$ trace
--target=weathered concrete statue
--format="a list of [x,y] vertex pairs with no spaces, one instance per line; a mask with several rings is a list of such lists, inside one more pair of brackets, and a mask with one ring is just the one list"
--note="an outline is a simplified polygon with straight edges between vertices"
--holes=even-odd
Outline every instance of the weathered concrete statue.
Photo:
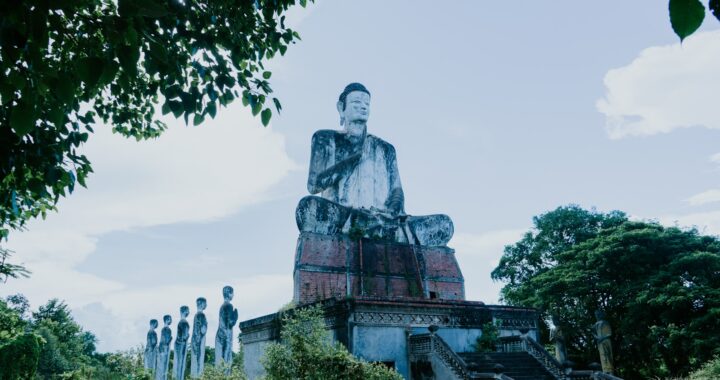
[[567,354],[563,329],[561,328],[559,319],[556,315],[551,317],[553,325],[550,331],[550,341],[554,343],[555,349],[555,355],[558,362],[562,365],[567,362]]
[[232,360],[233,327],[237,323],[238,317],[238,312],[230,302],[233,298],[234,292],[232,286],[225,286],[223,289],[224,302],[220,309],[219,316],[219,325],[215,341],[215,367],[223,366],[223,361],[227,367],[225,373],[229,373]]
[[155,380],[166,380],[169,368],[170,350],[170,344],[172,340],[172,333],[170,327],[172,320],[170,315],[164,315],[163,319],[164,323],[164,326],[161,331],[160,340],[158,345],[158,349],[155,373]]
[[185,379],[186,360],[188,341],[190,334],[190,326],[186,319],[189,314],[189,306],[181,306],[180,311],[181,318],[178,324],[176,338],[174,348],[175,348],[174,355],[173,374],[175,379]]
[[453,234],[453,223],[447,215],[411,216],[404,214],[404,195],[400,180],[395,149],[391,144],[367,132],[367,123],[370,112],[370,92],[360,83],[350,83],[342,92],[337,103],[342,130],[319,130],[313,136],[312,141],[308,187],[309,192],[321,196],[306,196],[300,202],[296,211],[296,220],[300,231],[324,234],[348,233],[352,230],[361,231],[364,237],[427,246],[445,246]]
[[144,368],[152,373],[155,369],[157,352],[158,338],[156,331],[155,331],[158,326],[158,321],[155,319],[150,319],[150,328],[147,334],[146,346],[144,352]]
[[193,378],[197,378],[201,377],[204,369],[205,347],[207,328],[207,319],[204,313],[207,303],[206,298],[201,297],[196,300],[197,310],[193,322],[193,329],[191,343],[191,359],[190,376]]
[[601,362],[602,371],[606,373],[613,374],[614,370],[613,356],[611,339],[612,331],[610,324],[606,321],[604,312],[598,310],[595,314],[597,321],[594,326],[593,334],[596,340]]

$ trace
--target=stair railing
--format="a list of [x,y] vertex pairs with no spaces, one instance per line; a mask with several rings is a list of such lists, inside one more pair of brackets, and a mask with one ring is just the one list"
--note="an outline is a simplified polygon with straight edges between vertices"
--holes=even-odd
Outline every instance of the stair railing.
[[509,336],[509,337],[500,337],[495,349],[500,352],[526,352],[538,361],[542,367],[546,369],[556,380],[569,380],[560,363],[552,356],[538,343],[533,339],[527,336]]
[[471,379],[471,374],[466,364],[447,344],[444,340],[435,334],[431,333],[425,333],[421,334],[413,334],[408,337],[411,361],[418,360],[429,360],[431,355],[435,355],[449,368],[459,377],[463,379]]

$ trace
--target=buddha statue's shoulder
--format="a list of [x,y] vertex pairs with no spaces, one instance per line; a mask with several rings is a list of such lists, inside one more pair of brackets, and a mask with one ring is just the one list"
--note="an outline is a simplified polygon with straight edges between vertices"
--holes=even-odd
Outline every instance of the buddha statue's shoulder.
[[395,150],[394,146],[390,143],[382,139],[381,138],[371,134],[367,134],[368,143],[369,143],[389,153],[394,154],[395,154]]
[[321,129],[314,132],[312,139],[313,144],[322,144],[324,145],[330,143],[334,143],[336,139],[342,135],[341,131],[329,129]]

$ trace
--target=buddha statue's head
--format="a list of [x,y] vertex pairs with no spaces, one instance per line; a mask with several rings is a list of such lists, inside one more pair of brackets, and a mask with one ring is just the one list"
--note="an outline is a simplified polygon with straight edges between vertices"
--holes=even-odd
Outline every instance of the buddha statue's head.
[[163,318],[164,324],[165,326],[169,326],[171,324],[172,320],[171,316],[169,315],[164,315]]
[[150,321],[150,325],[151,329],[156,329],[158,326],[158,321],[155,319],[151,319]]
[[337,104],[337,109],[340,115],[340,125],[349,125],[355,123],[365,124],[369,118],[370,110],[370,94],[366,87],[359,83],[351,83],[345,87],[345,88],[339,97]]

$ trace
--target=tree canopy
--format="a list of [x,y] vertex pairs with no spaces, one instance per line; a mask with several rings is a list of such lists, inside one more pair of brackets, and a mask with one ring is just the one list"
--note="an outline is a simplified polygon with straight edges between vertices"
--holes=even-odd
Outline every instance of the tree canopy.
[[267,125],[272,115],[271,107],[281,111],[280,101],[271,97],[270,72],[264,68],[264,62],[276,55],[285,53],[289,45],[299,39],[298,33],[286,26],[284,14],[297,0],[7,0],[0,2],[0,240],[7,237],[11,229],[22,228],[26,221],[54,209],[60,197],[73,192],[76,183],[85,186],[85,179],[92,170],[91,161],[78,150],[100,122],[111,125],[113,131],[123,136],[141,139],[158,137],[167,126],[156,117],[156,108],[197,125],[237,98]]
[[700,235],[697,230],[662,226],[657,223],[630,221],[621,212],[601,213],[583,210],[575,205],[560,208],[534,218],[535,228],[515,244],[507,247],[498,267],[492,273],[493,279],[507,282],[502,291],[502,298],[510,304],[540,308],[547,319],[556,314],[565,333],[570,359],[583,363],[597,361],[597,351],[591,331],[595,311],[602,310],[613,328],[613,342],[616,364],[621,376],[628,379],[662,378],[672,376],[685,376],[720,353],[720,242],[716,237]]

